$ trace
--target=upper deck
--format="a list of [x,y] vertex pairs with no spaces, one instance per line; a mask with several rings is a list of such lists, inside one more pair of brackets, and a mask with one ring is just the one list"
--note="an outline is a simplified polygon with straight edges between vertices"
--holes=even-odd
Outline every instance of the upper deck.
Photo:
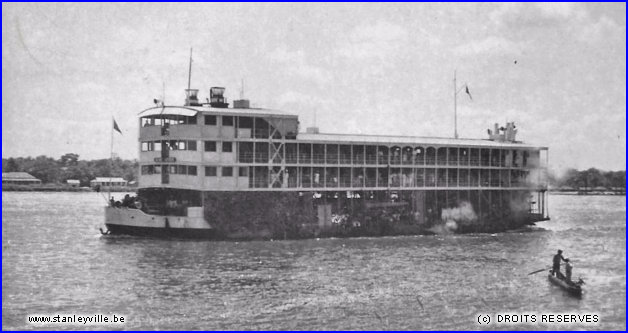
[[361,144],[406,145],[470,147],[475,147],[547,150],[547,147],[532,145],[516,141],[500,141],[485,139],[409,136],[319,133],[298,132],[299,128],[298,116],[277,110],[257,108],[245,108],[247,109],[180,106],[165,106],[146,109],[140,113],[140,142],[153,139],[158,140],[165,138],[190,137],[198,139],[212,138],[229,139],[278,139],[295,140],[307,142]]
[[158,106],[140,112],[140,187],[167,187],[203,190],[291,190],[296,191],[319,190],[371,190],[396,188],[411,189],[462,189],[545,188],[544,176],[547,157],[547,148],[514,141],[514,124],[500,129],[496,127],[491,140],[403,136],[335,134],[318,133],[318,129],[309,129],[304,133],[299,131],[298,115],[268,109],[246,107],[230,108],[221,99],[216,107],[212,105]]

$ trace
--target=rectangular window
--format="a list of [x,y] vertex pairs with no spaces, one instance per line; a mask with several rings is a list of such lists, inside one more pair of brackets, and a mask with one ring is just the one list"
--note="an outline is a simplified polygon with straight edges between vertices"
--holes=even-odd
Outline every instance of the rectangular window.
[[232,142],[223,142],[222,145],[222,152],[232,152]]
[[188,148],[187,146],[188,150],[192,151],[196,151],[197,149],[197,142],[193,140],[191,140],[187,142]]
[[192,175],[196,176],[197,174],[197,167],[195,166],[188,166],[188,175]]
[[154,168],[154,174],[161,174],[161,165],[155,165]]
[[204,150],[207,152],[215,152],[216,150],[216,142],[214,141],[205,141],[204,146],[205,144]]
[[177,166],[175,165],[170,165],[169,168],[169,173],[171,174],[175,174],[179,173],[177,171]]
[[238,173],[239,177],[248,177],[248,167],[239,167],[238,169]]
[[225,177],[232,177],[233,175],[233,168],[231,167],[222,167],[222,176]]
[[179,174],[186,175],[187,173],[187,166],[183,165],[179,165],[177,168],[177,173]]
[[178,150],[178,146],[177,141],[173,140],[166,142],[168,147],[168,150]]
[[205,125],[207,125],[216,126],[217,122],[217,117],[214,115],[204,115]]
[[179,141],[177,142],[178,150],[186,150],[187,142],[188,141]]
[[161,141],[155,141],[154,144],[154,151],[161,151],[162,145]]
[[142,142],[141,145],[141,151],[149,151],[151,142]]
[[147,165],[143,165],[141,168],[141,174],[144,175],[149,174],[149,166]]
[[223,116],[222,119],[222,125],[225,126],[233,126],[234,118],[233,116]]
[[251,117],[239,117],[239,128],[249,128],[247,129],[253,128],[253,118]]
[[205,176],[209,177],[213,177],[217,176],[217,167],[213,166],[206,166],[205,169]]
[[190,117],[186,117],[186,123],[189,124],[195,125],[197,124],[197,120],[196,116],[188,116]]

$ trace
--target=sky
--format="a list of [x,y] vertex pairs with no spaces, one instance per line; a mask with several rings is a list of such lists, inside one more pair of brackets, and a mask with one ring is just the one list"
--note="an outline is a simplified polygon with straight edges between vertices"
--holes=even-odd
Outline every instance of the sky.
[[44,3],[2,3],[2,158],[45,155],[57,158],[66,153],[78,153],[81,159],[109,158],[113,116],[124,134],[114,133],[114,153],[125,160],[138,158],[138,112],[153,106],[153,98],[164,98],[167,105],[182,105],[187,84],[190,47],[193,51],[192,87],[200,89],[199,98],[204,101],[211,86],[224,86],[229,102],[240,97],[241,92],[254,106],[282,110],[299,116],[302,130],[315,124],[324,133],[341,133],[454,137],[454,70],[459,88],[468,85],[472,100],[462,91],[458,96],[458,131],[461,138],[486,138],[494,123],[516,122],[519,141],[548,147],[552,170],[599,168],[605,170],[626,170],[626,3],[509,3],[505,4],[439,3],[209,3],[178,4]]

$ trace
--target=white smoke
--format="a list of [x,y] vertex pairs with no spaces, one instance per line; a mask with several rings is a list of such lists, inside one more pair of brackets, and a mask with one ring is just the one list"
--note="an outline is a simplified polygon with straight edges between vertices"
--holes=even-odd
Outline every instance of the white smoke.
[[455,231],[458,227],[457,223],[453,220],[447,220],[445,224],[445,226],[448,230],[453,231]]
[[527,213],[530,209],[530,204],[529,200],[524,197],[514,197],[513,199],[509,201],[509,207],[511,212],[516,215],[523,214]]
[[[462,201],[458,207],[443,209],[441,213],[441,220],[445,222],[446,227],[448,223],[451,225],[456,225],[457,229],[457,223],[460,223],[464,225],[468,224],[473,221],[477,220],[477,216],[470,202],[466,201]],[[449,223],[449,222],[453,222],[453,224]]]
[[535,188],[541,186],[546,186],[548,181],[548,170],[540,168],[530,169],[526,177],[522,181],[522,185],[532,188]]
[[441,213],[441,219],[444,223],[436,225],[428,230],[430,230],[438,234],[445,234],[453,232],[457,230],[459,226],[459,224],[464,225],[470,224],[472,222],[477,220],[477,216],[470,202],[466,201],[462,201],[457,207],[443,209]]

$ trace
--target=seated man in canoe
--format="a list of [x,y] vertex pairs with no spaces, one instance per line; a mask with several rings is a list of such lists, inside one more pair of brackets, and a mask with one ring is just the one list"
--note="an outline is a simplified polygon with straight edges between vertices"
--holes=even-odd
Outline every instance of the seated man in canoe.
[[571,279],[573,266],[569,258],[565,258],[564,261],[566,262],[565,267],[565,272],[566,282],[570,284],[570,285],[577,286],[584,284],[584,282],[581,278],[577,281],[572,281]]

